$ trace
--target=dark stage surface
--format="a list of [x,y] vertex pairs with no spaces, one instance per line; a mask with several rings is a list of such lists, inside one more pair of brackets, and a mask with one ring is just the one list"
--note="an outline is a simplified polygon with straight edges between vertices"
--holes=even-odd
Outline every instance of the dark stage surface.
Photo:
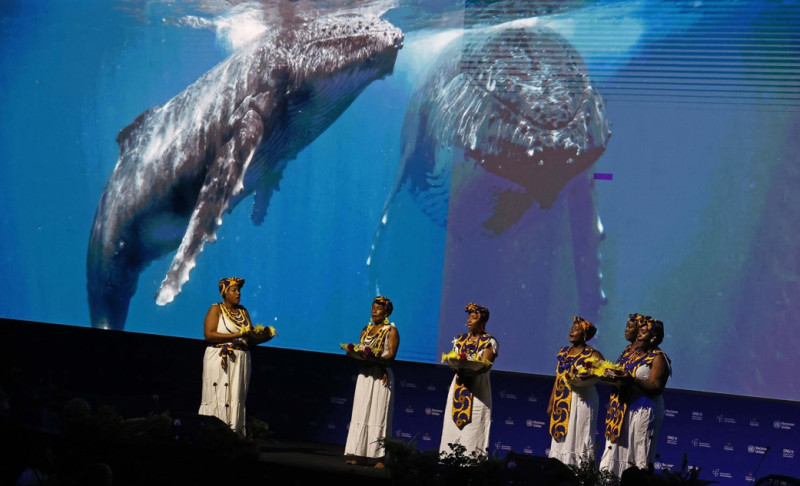
[[[376,485],[387,484],[391,482],[389,469],[377,469],[371,466],[350,465],[345,464],[344,445],[304,442],[299,442],[288,440],[266,439],[259,442],[260,461],[268,466],[268,471],[279,472],[288,480],[294,477],[303,479],[316,478],[329,482],[356,480],[362,479]],[[309,484],[306,482],[299,482],[296,484]]]

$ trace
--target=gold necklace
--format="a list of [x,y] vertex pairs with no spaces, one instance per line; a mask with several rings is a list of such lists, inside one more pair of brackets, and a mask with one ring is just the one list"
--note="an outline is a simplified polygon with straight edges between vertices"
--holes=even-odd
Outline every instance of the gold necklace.
[[246,319],[244,313],[240,308],[230,309],[222,303],[218,305],[220,305],[224,315],[236,324],[244,324]]
[[381,326],[382,328],[382,324],[379,324],[372,322],[367,326],[367,329],[364,335],[368,338],[374,338],[380,331]]

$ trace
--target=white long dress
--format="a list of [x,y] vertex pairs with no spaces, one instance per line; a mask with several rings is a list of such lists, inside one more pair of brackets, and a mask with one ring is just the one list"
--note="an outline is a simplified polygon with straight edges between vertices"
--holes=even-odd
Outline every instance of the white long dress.
[[[248,350],[233,349],[227,360],[227,369],[223,369],[221,352],[222,348],[210,344],[206,349],[204,354],[201,404],[198,413],[202,415],[215,416],[227,424],[236,432],[242,435],[246,435],[246,419],[245,406],[251,373],[251,356]],[[217,332],[225,334],[233,334],[237,328],[221,313],[217,327]]]
[[551,439],[551,443],[548,457],[557,459],[564,464],[580,466],[583,462],[595,461],[595,443],[594,438],[596,431],[599,402],[598,394],[594,385],[582,386],[572,386],[567,433],[561,440]]
[[[656,447],[665,412],[663,396],[647,397],[635,385],[630,400],[630,405],[626,411],[619,438],[616,443],[609,443],[606,439],[606,444],[599,467],[599,469],[609,471],[619,478],[626,469],[635,466],[643,470],[654,462]],[[635,370],[635,379],[648,380],[650,376],[651,366],[644,364]]]
[[[451,412],[456,383],[457,375],[454,376],[449,387],[444,416],[441,440],[439,449],[440,453],[451,455],[455,452],[450,444],[460,444],[466,448],[465,453],[470,457],[474,452],[487,457],[491,424],[492,394],[490,375],[491,371],[478,375],[464,377],[466,387],[470,390],[473,396],[471,418],[470,422],[460,430],[452,418]],[[491,338],[490,345],[497,356],[499,347],[496,338]]]
[[[356,381],[351,417],[344,452],[345,456],[354,456],[375,459],[384,458],[385,450],[381,443],[391,429],[394,401],[394,378],[391,368],[374,363],[364,361]],[[387,357],[386,343],[389,333],[386,331],[381,346],[382,352],[381,357]],[[385,386],[382,382],[382,377],[385,371],[389,380]],[[385,325],[396,327],[393,322]]]
[[551,444],[548,453],[548,457],[556,459],[565,464],[579,466],[583,463],[595,461],[595,437],[599,404],[599,398],[594,384],[585,381],[569,384],[568,375],[574,374],[592,358],[597,351],[587,344],[578,354],[570,356],[573,346],[562,347],[557,355],[556,380],[553,391],[553,408],[550,419]]

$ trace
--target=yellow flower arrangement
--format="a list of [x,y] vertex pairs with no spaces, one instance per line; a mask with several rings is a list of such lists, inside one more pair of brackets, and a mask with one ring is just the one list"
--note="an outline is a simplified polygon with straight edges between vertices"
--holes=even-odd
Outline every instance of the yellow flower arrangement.
[[358,359],[366,359],[367,356],[379,357],[380,350],[373,348],[369,346],[362,346],[359,344],[350,343],[348,344],[340,344],[341,349],[346,351],[348,356]]
[[274,337],[278,334],[274,326],[265,326],[261,324],[257,324],[253,329],[252,333],[257,334],[262,334],[270,337]]
[[612,370],[624,372],[624,368],[620,365],[609,361],[590,357],[585,360],[575,368],[578,374],[592,375],[600,377],[604,375],[606,370]]
[[261,324],[258,324],[253,327],[244,329],[242,332],[243,335],[251,337],[256,340],[256,343],[262,343],[270,340],[279,334],[278,333],[274,326],[265,326]]
[[492,364],[491,362],[474,355],[462,353],[458,353],[453,350],[447,353],[443,353],[441,361],[443,363],[447,363],[450,368],[459,373],[472,374],[478,374],[487,371],[491,368]]
[[588,385],[593,384],[606,378],[606,372],[610,370],[615,375],[620,376],[625,374],[626,372],[623,366],[609,361],[590,357],[584,360],[578,365],[563,374],[564,380],[568,387],[575,385]]

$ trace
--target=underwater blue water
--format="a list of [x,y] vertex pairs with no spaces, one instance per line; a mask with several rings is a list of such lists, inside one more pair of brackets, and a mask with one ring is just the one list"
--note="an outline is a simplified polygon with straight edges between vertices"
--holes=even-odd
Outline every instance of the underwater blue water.
[[[585,280],[578,267],[596,258],[602,276],[597,291],[607,299],[593,318],[600,332],[591,344],[613,360],[625,344],[621,334],[629,312],[651,313],[666,324],[663,348],[674,362],[669,387],[800,401],[800,387],[789,376],[798,344],[798,264],[796,243],[800,217],[797,129],[800,97],[800,6],[797,2],[630,2],[567,2],[562,10],[533,19],[525,2],[470,3],[460,11],[437,2],[389,8],[384,15],[405,31],[405,42],[390,76],[372,83],[329,129],[288,164],[261,226],[250,223],[251,197],[225,215],[215,243],[206,245],[179,296],[163,307],[153,300],[174,253],[153,261],[140,275],[124,330],[202,339],[202,320],[209,306],[218,301],[217,280],[228,275],[246,278],[241,300],[257,323],[275,325],[280,335],[267,345],[338,354],[339,344],[354,341],[368,320],[372,297],[381,292],[393,300],[401,341],[399,359],[436,363],[454,335],[465,330],[464,304],[474,300],[493,311],[487,329],[501,341],[497,369],[552,375],[557,348],[568,344],[567,336]],[[0,6],[0,261],[7,286],[0,294],[0,317],[89,327],[85,259],[94,212],[119,155],[116,135],[145,110],[168,101],[226,57],[245,26],[241,14],[262,9],[256,1],[228,11],[206,9],[203,2],[9,1]],[[469,29],[516,19],[523,25],[547,24],[579,52],[604,102],[612,134],[599,160],[566,187],[549,210],[534,206],[498,238],[454,228],[473,215],[456,212],[471,195],[451,187],[450,229],[434,224],[403,191],[392,203],[383,235],[375,237],[403,157],[403,124],[408,101],[447,40]],[[570,210],[565,194],[574,191],[589,202]],[[603,231],[583,221],[596,211]],[[611,180],[591,180],[594,172],[614,174]],[[375,244],[377,259],[366,264]]]

